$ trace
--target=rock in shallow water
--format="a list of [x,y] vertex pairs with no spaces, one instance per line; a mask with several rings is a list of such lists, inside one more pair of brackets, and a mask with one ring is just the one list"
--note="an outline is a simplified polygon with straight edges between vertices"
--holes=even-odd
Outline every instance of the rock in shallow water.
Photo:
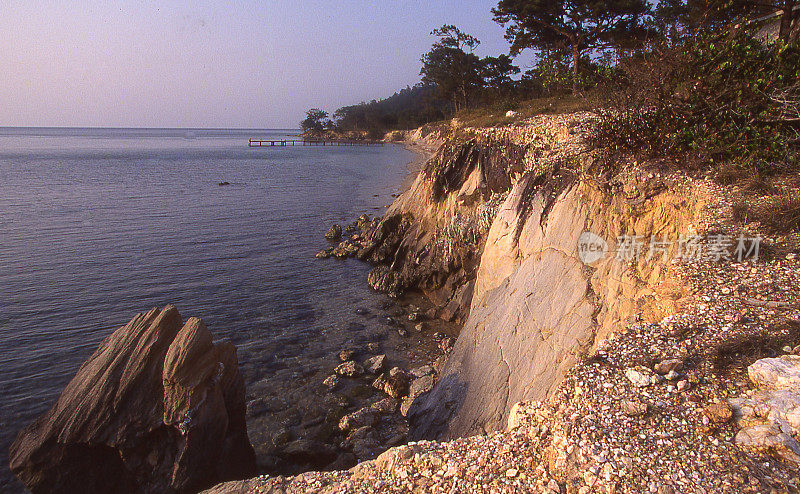
[[364,366],[367,372],[373,374],[377,374],[383,371],[386,361],[386,357],[385,353],[380,355],[377,355],[368,359],[364,362]]
[[338,224],[333,224],[325,234],[325,238],[329,240],[338,240],[342,235],[342,227]]
[[12,446],[10,453],[12,470],[32,492],[173,492],[194,491],[221,481],[245,477],[255,472],[255,457],[247,436],[245,420],[245,389],[234,346],[226,341],[213,345],[211,335],[200,319],[190,318],[183,326],[177,308],[168,305],[161,311],[155,309],[137,316],[106,339],[78,371],[50,410],[21,432]]
[[364,374],[364,369],[356,362],[351,360],[343,363],[338,366],[334,369],[334,372],[339,375],[355,378],[360,376]]

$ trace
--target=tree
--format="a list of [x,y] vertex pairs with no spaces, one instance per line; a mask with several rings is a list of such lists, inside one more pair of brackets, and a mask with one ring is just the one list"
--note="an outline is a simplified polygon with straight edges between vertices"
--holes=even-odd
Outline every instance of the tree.
[[797,4],[796,0],[779,0],[775,2],[777,7],[781,14],[781,21],[779,33],[779,38],[786,42],[790,41],[790,37],[794,27],[795,27],[797,20],[800,16],[795,10],[796,4]]
[[453,25],[445,25],[430,33],[440,38],[432,47],[430,51],[421,57],[422,67],[420,73],[423,83],[433,85],[438,89],[441,97],[451,101],[456,112],[468,105],[471,98],[476,91],[482,87],[481,70],[481,60],[472,52],[480,43],[478,39],[462,32]]
[[325,127],[329,125],[328,118],[328,113],[320,109],[313,108],[306,111],[306,118],[300,122],[300,126],[303,131],[322,132]]
[[614,47],[628,46],[633,42],[643,39],[645,32],[643,21],[650,11],[647,0],[501,0],[492,11],[496,23],[508,25],[505,38],[511,42],[511,55],[515,56],[528,47],[546,53],[568,54],[572,57],[573,77],[573,91],[577,91],[580,62],[586,52]]
[[510,76],[513,74],[520,74],[520,68],[512,64],[512,60],[508,55],[502,54],[497,57],[486,56],[481,61],[481,77],[485,88],[493,90],[497,93],[505,93],[513,87],[513,81]]
[[798,0],[660,0],[654,9],[653,22],[656,29],[668,40],[673,42],[686,35],[692,35],[709,30],[713,31],[732,27],[736,28],[745,25],[740,22],[750,20],[769,14],[778,13],[780,17],[779,38],[786,42],[790,41],[790,37],[800,15],[795,9],[798,4]]

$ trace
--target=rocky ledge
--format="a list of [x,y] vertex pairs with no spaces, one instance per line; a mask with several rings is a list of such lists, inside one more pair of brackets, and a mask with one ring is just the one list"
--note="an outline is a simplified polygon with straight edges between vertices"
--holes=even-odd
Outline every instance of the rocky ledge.
[[194,492],[224,480],[244,478],[255,473],[255,457],[247,435],[245,420],[245,385],[239,372],[235,346],[227,342],[213,343],[211,334],[199,318],[189,318],[184,325],[176,308],[168,305],[137,316],[109,336],[80,368],[49,411],[20,433],[10,449],[11,469],[32,493],[107,492],[125,493],[146,492],[173,493]]

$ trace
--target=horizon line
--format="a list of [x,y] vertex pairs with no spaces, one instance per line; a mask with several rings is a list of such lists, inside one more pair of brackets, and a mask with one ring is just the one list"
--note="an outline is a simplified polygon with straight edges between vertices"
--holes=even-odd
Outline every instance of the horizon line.
[[0,125],[0,129],[100,129],[123,130],[301,130],[300,128],[286,127],[132,127],[110,126],[24,126]]

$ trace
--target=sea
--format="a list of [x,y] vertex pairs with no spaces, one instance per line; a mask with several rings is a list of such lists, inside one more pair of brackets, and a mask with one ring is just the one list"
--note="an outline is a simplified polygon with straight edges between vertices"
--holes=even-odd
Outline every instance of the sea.
[[320,382],[337,362],[337,350],[379,340],[392,352],[403,346],[381,318],[392,302],[369,289],[365,280],[370,267],[356,260],[318,260],[313,255],[328,245],[322,236],[332,223],[348,224],[361,214],[381,215],[407,177],[413,154],[399,146],[369,147],[248,147],[248,139],[292,139],[299,131],[288,129],[172,129],[48,128],[0,128],[0,443],[0,491],[22,491],[8,469],[8,449],[19,430],[47,411],[81,364],[105,337],[140,312],[172,303],[184,317],[200,316],[216,339],[234,342],[248,391],[248,427],[258,453],[276,424],[299,424],[321,409],[310,412],[321,391]]

